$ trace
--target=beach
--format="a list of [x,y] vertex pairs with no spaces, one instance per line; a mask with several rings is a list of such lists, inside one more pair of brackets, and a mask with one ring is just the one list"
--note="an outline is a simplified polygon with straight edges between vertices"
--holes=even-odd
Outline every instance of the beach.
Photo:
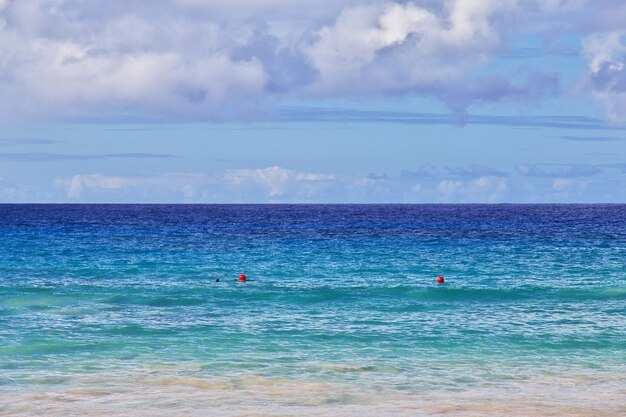
[[[413,394],[394,391],[388,387],[381,386],[376,389],[318,382],[255,377],[244,372],[233,378],[204,379],[169,375],[173,372],[162,367],[130,374],[123,378],[111,376],[88,377],[74,382],[75,388],[51,387],[35,391],[19,392],[0,401],[4,415],[46,416],[62,416],[73,415],[96,416],[102,415],[115,416],[133,415],[140,416],[170,415],[175,416],[337,416],[365,416],[388,415],[415,416],[449,415],[462,416],[616,416],[624,414],[624,374],[611,375],[600,373],[592,375],[572,372],[569,376],[544,376],[513,383],[494,376],[489,387],[471,387],[452,390],[445,389],[425,391]],[[176,375],[191,371],[187,369]]]

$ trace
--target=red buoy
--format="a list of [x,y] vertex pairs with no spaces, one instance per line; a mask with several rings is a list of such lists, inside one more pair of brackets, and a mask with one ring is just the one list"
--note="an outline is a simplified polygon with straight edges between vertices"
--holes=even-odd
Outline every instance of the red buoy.
[[443,276],[439,276],[437,279],[437,283],[439,284],[443,284],[444,282],[445,281]]
[[246,275],[245,274],[241,274],[239,277],[239,281],[246,281],[247,279]]

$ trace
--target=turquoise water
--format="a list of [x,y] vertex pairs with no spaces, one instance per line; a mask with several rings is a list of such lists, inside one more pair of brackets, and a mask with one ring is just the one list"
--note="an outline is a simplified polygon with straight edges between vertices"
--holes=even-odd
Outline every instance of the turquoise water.
[[[142,415],[373,415],[386,411],[398,415],[626,415],[626,219],[626,206],[577,205],[253,206],[4,205],[0,209],[0,411],[9,415],[96,415]],[[250,281],[238,283],[239,273],[246,273]],[[438,274],[447,277],[444,285],[435,284]]]

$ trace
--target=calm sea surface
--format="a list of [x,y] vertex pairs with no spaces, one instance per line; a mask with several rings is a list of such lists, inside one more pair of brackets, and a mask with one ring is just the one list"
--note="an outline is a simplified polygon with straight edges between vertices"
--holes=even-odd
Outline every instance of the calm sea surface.
[[[242,415],[300,416],[381,415],[529,415],[626,416],[626,205],[37,205],[0,205],[0,414],[20,416],[115,415],[237,416]],[[240,273],[248,275],[248,283],[236,282]],[[445,275],[446,283],[437,286],[436,276]]]

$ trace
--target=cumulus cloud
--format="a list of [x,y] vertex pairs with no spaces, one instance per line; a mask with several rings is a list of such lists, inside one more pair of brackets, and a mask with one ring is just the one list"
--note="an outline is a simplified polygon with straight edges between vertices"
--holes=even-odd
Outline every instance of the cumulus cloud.
[[557,175],[564,172],[554,171],[542,178],[529,182],[527,176],[505,176],[491,175],[455,177],[443,172],[433,176],[423,177],[400,175],[339,175],[331,173],[302,171],[279,166],[259,168],[228,170],[212,173],[190,172],[144,175],[114,175],[102,173],[82,173],[54,179],[55,191],[27,184],[0,179],[0,200],[6,202],[27,202],[32,201],[73,202],[216,203],[369,203],[384,202],[421,203],[467,203],[595,201],[620,202],[626,195],[615,183],[607,180],[624,174],[624,164],[615,164],[593,177]]
[[568,189],[577,188],[583,190],[589,186],[592,182],[592,180],[576,180],[568,178],[557,178],[552,181],[552,189],[559,191]]
[[549,84],[553,90],[556,77],[549,77],[516,86],[499,76],[484,76],[472,79],[468,84],[467,75],[471,70],[487,63],[490,56],[500,44],[501,36],[491,22],[493,17],[514,7],[515,1],[490,1],[456,0],[447,2],[438,10],[429,9],[411,2],[403,4],[397,3],[375,4],[343,10],[332,25],[324,27],[316,33],[316,41],[304,49],[317,71],[317,76],[309,91],[325,95],[335,95],[338,91],[348,94],[385,93],[395,94],[405,92],[424,93],[434,95],[442,99],[454,110],[463,111],[472,101],[480,100],[490,101],[513,95],[525,95],[529,91],[545,90],[541,84]]
[[53,198],[53,194],[47,190],[43,190],[38,187],[18,181],[13,181],[0,177],[0,203],[15,203],[30,202],[34,201],[41,202],[51,201]]
[[[115,109],[120,112],[126,110],[182,118],[199,118],[210,119],[227,113],[235,103],[239,107],[258,98],[264,90],[267,79],[262,63],[254,58],[238,60],[232,59],[229,48],[237,45],[237,39],[224,46],[222,30],[214,23],[186,22],[182,14],[167,15],[133,14],[132,4],[128,13],[115,14],[115,3],[107,7],[101,1],[89,6],[73,1],[20,0],[6,2],[1,12],[0,49],[3,59],[0,65],[0,94],[3,98],[4,111],[26,112],[30,109],[64,116],[79,114],[85,110]],[[101,17],[93,13],[93,9],[110,11]],[[145,4],[137,10],[145,12],[150,5]],[[6,98],[13,99],[11,103],[6,102]]]
[[105,176],[98,174],[93,174],[89,175],[75,175],[69,179],[64,181],[58,181],[57,184],[64,186],[67,190],[67,195],[72,198],[79,197],[86,189],[105,190],[121,190],[135,183],[135,181],[126,178],[118,177]]
[[587,82],[594,96],[603,106],[610,120],[616,123],[626,123],[626,31],[616,31],[607,33],[593,34],[586,38],[583,45],[585,54],[588,60],[589,72],[587,78]]
[[[498,59],[511,52],[515,39],[537,35],[548,46],[553,38],[582,34],[587,36],[582,50],[590,65],[585,89],[592,92],[614,122],[626,121],[624,110],[624,24],[626,5],[618,0],[595,2],[588,0],[410,0],[235,0],[226,2],[210,0],[91,0],[0,0],[0,114],[4,121],[20,118],[63,118],[94,116],[116,120],[126,115],[180,121],[239,119],[265,117],[282,100],[298,99],[426,95],[439,98],[460,116],[474,103],[529,100],[563,93],[559,71],[546,71],[531,62],[524,63],[524,75],[509,65],[497,65]],[[547,46],[540,53],[552,53]]]
[[[237,0],[230,2],[195,0],[114,1],[42,0],[2,0],[0,6],[0,108],[4,117],[41,114],[57,117],[82,116],[86,113],[116,115],[132,113],[178,120],[212,120],[233,117],[257,117],[266,104],[287,95],[293,97],[399,94],[429,94],[440,98],[456,110],[462,110],[473,102],[523,98],[552,93],[558,89],[558,75],[532,72],[526,81],[508,79],[508,74],[472,75],[473,70],[487,67],[511,31],[500,21],[523,11],[515,0],[375,1],[341,0]],[[545,8],[550,10],[565,9],[568,2],[550,2]]]
[[336,179],[335,175],[303,172],[276,166],[258,169],[229,170],[223,173],[209,175],[204,173],[174,173],[149,176],[116,176],[97,173],[91,174],[79,174],[66,178],[56,178],[55,185],[64,191],[67,197],[74,200],[122,201],[130,197],[135,200],[150,201],[227,202],[306,201],[312,198],[324,198],[333,194]]
[[248,188],[255,188],[260,187],[266,191],[266,196],[270,198],[280,197],[289,191],[297,188],[299,194],[306,197],[316,194],[319,190],[320,184],[327,181],[335,180],[335,175],[309,173],[292,170],[276,166],[266,168],[250,170],[246,169],[240,170],[229,170],[225,175],[225,179],[231,184]]
[[200,173],[176,173],[142,176],[130,176],[108,175],[99,173],[81,174],[55,179],[56,188],[64,193],[62,200],[89,202],[112,201],[173,202],[240,202],[244,203],[275,202],[301,203],[306,202],[421,202],[444,201],[453,202],[476,201],[499,201],[509,188],[505,178],[487,175],[468,179],[430,179],[422,183],[414,177],[398,176],[355,175],[339,176],[334,174],[307,172],[276,166],[264,168],[228,170],[212,174]]
[[550,183],[551,189],[548,193],[553,200],[570,200],[584,198],[587,191],[595,182],[591,179],[558,178],[554,178]]
[[197,196],[196,188],[209,186],[215,181],[204,174],[185,173],[181,174],[164,174],[152,176],[115,176],[96,173],[94,174],[77,174],[67,178],[59,178],[55,179],[56,186],[65,191],[67,197],[71,199],[106,201],[122,201],[129,196],[134,196],[135,201],[169,201],[173,199],[186,201]]
[[508,184],[506,179],[500,177],[488,176],[484,176],[470,181],[454,180],[447,179],[440,181],[437,187],[438,192],[443,196],[444,201],[449,202],[500,202],[503,196],[508,190]]

